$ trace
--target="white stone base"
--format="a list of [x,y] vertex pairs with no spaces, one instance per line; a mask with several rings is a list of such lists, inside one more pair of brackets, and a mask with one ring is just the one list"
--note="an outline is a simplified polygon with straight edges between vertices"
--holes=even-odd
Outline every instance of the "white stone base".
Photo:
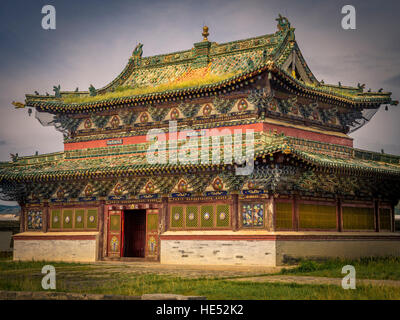
[[234,231],[168,231],[160,236],[160,263],[166,264],[213,265],[272,266],[280,266],[297,259],[336,258],[348,258],[353,259],[363,257],[386,256],[400,256],[400,233],[351,232],[269,232],[264,230],[254,231]]
[[400,256],[400,241],[387,241],[383,240],[347,240],[343,241],[339,240],[313,241],[304,240],[288,241],[277,241],[276,249],[277,261],[277,265],[281,265],[290,259],[307,258],[315,259],[322,258],[345,258],[354,259],[363,257],[394,256]]
[[276,266],[275,256],[276,257],[275,241],[265,240],[267,241],[241,240],[161,240],[160,261],[163,264],[177,264],[200,265],[233,265],[256,266]]
[[45,236],[37,237],[31,236],[25,240],[21,233],[14,239],[14,245],[13,260],[31,261],[32,260],[41,261],[39,260],[52,261],[79,262],[93,262],[98,260],[98,239],[97,234],[91,236],[92,239],[87,239],[77,236],[65,239],[65,236],[57,240],[57,236]]

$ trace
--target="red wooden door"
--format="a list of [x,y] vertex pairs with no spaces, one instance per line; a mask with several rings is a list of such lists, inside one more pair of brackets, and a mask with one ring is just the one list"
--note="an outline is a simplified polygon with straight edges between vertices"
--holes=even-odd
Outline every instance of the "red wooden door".
[[158,209],[149,209],[151,210],[147,210],[146,217],[146,257],[154,259],[158,258],[159,245],[158,232]]
[[108,220],[108,257],[121,257],[121,255],[123,248],[123,211],[119,210],[109,211]]

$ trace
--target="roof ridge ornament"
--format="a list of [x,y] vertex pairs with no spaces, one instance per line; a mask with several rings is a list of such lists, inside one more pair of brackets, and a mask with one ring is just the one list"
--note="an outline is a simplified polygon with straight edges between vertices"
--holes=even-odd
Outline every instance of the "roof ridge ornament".
[[282,31],[290,29],[291,25],[288,19],[280,14],[279,13],[279,17],[276,19],[274,20],[278,21],[278,25],[277,26],[279,31]]
[[139,43],[138,43],[135,48],[130,59],[130,61],[133,61],[134,65],[140,66],[140,61],[142,57],[143,51],[142,46],[143,48],[143,44]]
[[14,105],[16,109],[21,108],[25,108],[26,105],[23,103],[14,101],[13,100],[12,105]]
[[202,34],[203,38],[203,41],[208,41],[209,32],[207,31],[209,30],[208,26],[203,26],[203,30]]
[[53,90],[55,93],[55,97],[57,98],[61,98],[61,90],[60,92],[61,88],[59,84],[58,86],[53,86]]
[[141,58],[143,53],[143,48],[142,50],[143,44],[139,43],[135,48],[132,54],[133,57],[137,58]]
[[97,91],[93,85],[91,83],[90,86],[88,90],[90,94],[90,96],[95,96],[97,95]]

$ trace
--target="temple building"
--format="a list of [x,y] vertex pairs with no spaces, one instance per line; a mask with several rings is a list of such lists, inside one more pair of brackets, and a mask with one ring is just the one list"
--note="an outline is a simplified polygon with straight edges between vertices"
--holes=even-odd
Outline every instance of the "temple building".
[[279,16],[276,33],[220,44],[209,40],[208,27],[203,27],[202,38],[189,50],[154,56],[143,57],[143,44],[137,45],[122,72],[105,87],[96,89],[91,85],[88,91],[62,91],[60,85],[53,86],[54,95],[27,94],[25,102],[13,102],[15,107],[28,109],[44,125],[51,125],[64,134],[64,151],[30,156],[12,155],[12,161],[0,163],[0,199],[18,201],[22,209],[20,232],[14,236],[14,260],[32,260],[91,261],[134,257],[174,264],[249,265],[275,266],[302,257],[352,257],[400,254],[400,235],[394,232],[394,207],[400,199],[400,156],[355,149],[349,134],[369,121],[381,105],[397,105],[390,92],[366,90],[362,83],[354,87],[327,84],[317,79],[306,64],[295,38],[294,30],[287,18]]

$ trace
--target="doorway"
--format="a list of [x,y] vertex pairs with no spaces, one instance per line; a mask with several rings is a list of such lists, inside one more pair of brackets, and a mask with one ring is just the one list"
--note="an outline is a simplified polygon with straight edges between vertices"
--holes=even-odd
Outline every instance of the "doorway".
[[124,210],[124,240],[123,257],[145,257],[146,231],[146,210]]

